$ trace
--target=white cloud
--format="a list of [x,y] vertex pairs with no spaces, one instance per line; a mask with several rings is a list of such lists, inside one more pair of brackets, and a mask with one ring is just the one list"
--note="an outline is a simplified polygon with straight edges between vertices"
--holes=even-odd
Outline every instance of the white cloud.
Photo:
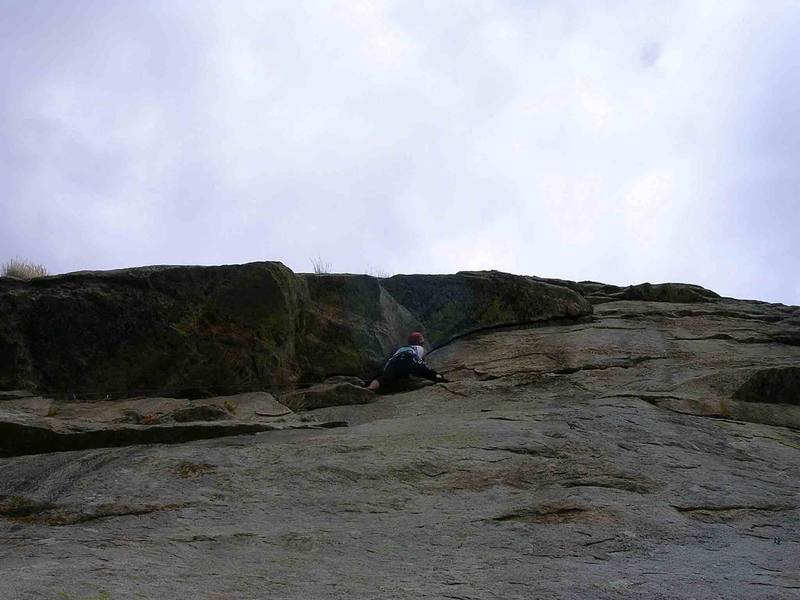
[[0,73],[10,84],[0,104],[0,254],[29,256],[59,270],[171,262],[216,263],[275,258],[303,271],[318,254],[341,270],[430,271],[485,268],[621,283],[644,280],[691,280],[725,293],[800,302],[792,278],[800,249],[789,224],[797,210],[795,164],[800,148],[800,117],[791,110],[800,94],[795,35],[800,6],[776,0],[763,7],[747,2],[440,2],[215,2],[63,3],[51,1],[0,4]]

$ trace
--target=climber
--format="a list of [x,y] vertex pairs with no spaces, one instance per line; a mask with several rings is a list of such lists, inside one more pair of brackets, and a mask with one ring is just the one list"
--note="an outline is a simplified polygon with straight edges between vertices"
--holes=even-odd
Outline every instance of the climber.
[[373,391],[389,391],[401,381],[412,375],[424,378],[434,382],[447,382],[444,376],[427,366],[423,360],[425,352],[423,346],[425,342],[423,335],[418,332],[413,332],[408,336],[408,346],[400,347],[384,365],[383,374],[369,384],[368,388]]

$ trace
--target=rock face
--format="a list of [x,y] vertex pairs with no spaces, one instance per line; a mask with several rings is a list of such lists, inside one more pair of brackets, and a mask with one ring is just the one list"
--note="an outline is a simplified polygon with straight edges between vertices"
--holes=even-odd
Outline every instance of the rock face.
[[127,396],[140,394],[190,396],[247,391],[290,380],[295,372],[293,362],[301,290],[293,273],[278,263],[258,263],[236,267],[154,267],[105,272],[79,273],[36,279],[27,283],[0,278],[0,389],[22,388],[103,398],[108,394]]
[[570,381],[581,389],[589,388],[609,397],[621,395],[632,397],[678,412],[800,428],[800,345],[789,343],[800,331],[796,317],[800,308],[732,300],[719,300],[713,303],[681,303],[616,301],[597,305],[592,322],[554,330],[550,327],[491,333],[447,347],[435,354],[439,367],[451,379],[484,381],[503,380],[504,386],[509,377],[539,385],[553,377],[570,376]]
[[[0,448],[12,449],[48,436],[65,446],[38,449],[68,450],[0,459],[0,598],[312,598],[697,599],[742,598],[767,600],[799,597],[800,583],[800,404],[798,400],[800,308],[710,297],[674,303],[684,292],[649,290],[649,299],[623,299],[600,284],[553,285],[592,297],[592,315],[502,325],[454,339],[430,354],[430,363],[451,381],[358,404],[359,380],[340,376],[305,391],[294,406],[306,413],[289,412],[291,387],[277,399],[265,393],[202,399],[144,398],[81,403],[26,393],[19,381],[0,397]],[[364,297],[382,297],[367,280],[322,281],[323,291],[307,288],[300,277],[294,280],[305,310],[294,321],[296,331],[329,327],[335,338],[386,316],[370,311],[371,300],[350,313],[327,310],[351,286],[363,286]],[[440,317],[445,309],[415,305],[389,283],[384,289],[394,301],[443,340],[458,334],[459,323]],[[228,426],[227,436],[176,443],[186,430],[218,433]],[[103,437],[132,443],[124,447],[93,447]],[[292,365],[303,366],[296,337]],[[488,321],[476,307],[471,324]],[[377,352],[380,340],[360,341]]]
[[303,381],[319,381],[332,374],[362,375],[375,371],[407,336],[409,332],[424,326],[380,285],[380,280],[366,275],[299,275],[300,279],[307,291],[307,301],[297,342],[300,377]]
[[294,428],[337,426],[294,415],[292,410],[275,400],[269,393],[257,392],[195,401],[169,398],[146,398],[120,401],[82,402],[59,402],[39,397],[27,397],[0,403],[0,457],[146,444],[174,444],[196,440]]
[[429,330],[435,344],[484,327],[590,314],[591,306],[577,293],[565,287],[538,282],[531,278],[497,273],[465,273],[449,276],[403,276],[382,280],[364,275],[296,275],[278,262],[216,267],[150,267],[104,272],[84,272],[36,279],[29,282],[0,277],[0,390],[27,389],[81,399],[146,395],[197,397],[275,389],[294,384],[318,382],[330,375],[372,376],[411,330]]
[[552,319],[581,317],[592,314],[592,307],[580,294],[562,285],[556,285],[532,278],[491,271],[487,272],[461,272],[454,275],[397,275],[382,281],[382,285],[401,303],[424,323],[429,343],[439,346],[467,333],[492,327],[526,324]]
[[710,302],[720,299],[719,295],[712,291],[696,285],[681,283],[671,283],[655,284],[645,283],[623,287],[590,281],[574,282],[556,279],[546,279],[536,278],[537,280],[557,285],[568,287],[576,291],[585,297],[593,304],[624,300],[638,300],[654,302],[681,303],[689,303]]

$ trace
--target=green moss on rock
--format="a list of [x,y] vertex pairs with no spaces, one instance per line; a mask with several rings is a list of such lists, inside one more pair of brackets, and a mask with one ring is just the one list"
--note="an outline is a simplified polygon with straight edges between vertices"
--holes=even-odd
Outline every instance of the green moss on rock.
[[411,330],[424,330],[434,345],[482,328],[589,314],[592,307],[575,291],[529,278],[494,272],[401,276],[381,280],[367,275],[297,275],[279,263],[266,262],[227,266],[147,267],[104,272],[81,272],[24,282],[0,278],[0,389],[33,389],[39,392],[90,399],[139,395],[194,397],[259,390],[321,380],[330,375],[372,376]]
[[429,341],[437,347],[461,335],[484,328],[534,322],[558,318],[583,316],[592,314],[591,304],[580,294],[566,287],[543,282],[530,277],[514,275],[492,271],[480,272],[462,272],[452,275],[399,275],[383,280],[382,284],[399,302],[424,323]]

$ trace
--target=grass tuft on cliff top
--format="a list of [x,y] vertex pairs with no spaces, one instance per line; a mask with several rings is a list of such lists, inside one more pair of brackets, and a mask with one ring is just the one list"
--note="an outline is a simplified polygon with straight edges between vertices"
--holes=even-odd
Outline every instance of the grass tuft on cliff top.
[[4,276],[27,280],[48,275],[48,270],[42,265],[38,264],[18,258],[14,258],[3,264],[0,274]]

